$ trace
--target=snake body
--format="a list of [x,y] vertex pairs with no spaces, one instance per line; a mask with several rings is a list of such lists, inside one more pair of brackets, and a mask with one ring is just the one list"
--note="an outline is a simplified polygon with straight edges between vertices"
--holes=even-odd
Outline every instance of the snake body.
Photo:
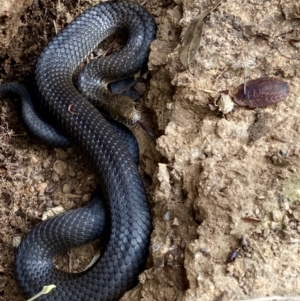
[[[114,73],[124,78],[142,67],[147,59],[150,44],[155,34],[155,23],[149,13],[139,5],[127,2],[107,2],[94,6],[82,14],[69,25],[48,44],[40,56],[36,65],[35,78],[37,88],[43,106],[55,124],[57,124],[73,145],[77,147],[95,170],[102,192],[107,213],[105,229],[108,239],[102,255],[98,262],[87,271],[79,274],[71,274],[55,269],[53,261],[56,252],[64,251],[72,245],[89,241],[98,235],[103,226],[93,212],[101,209],[93,202],[88,209],[78,214],[74,211],[40,224],[25,237],[18,250],[15,261],[15,275],[21,289],[27,298],[41,291],[44,285],[55,284],[56,288],[48,294],[41,297],[37,300],[92,301],[117,300],[137,282],[137,278],[144,266],[147,254],[151,229],[151,216],[144,187],[136,165],[127,150],[102,115],[75,88],[72,82],[72,76],[74,71],[100,42],[120,28],[128,33],[127,43],[118,53],[107,59],[104,68],[109,76]],[[67,228],[66,237],[60,234]]]

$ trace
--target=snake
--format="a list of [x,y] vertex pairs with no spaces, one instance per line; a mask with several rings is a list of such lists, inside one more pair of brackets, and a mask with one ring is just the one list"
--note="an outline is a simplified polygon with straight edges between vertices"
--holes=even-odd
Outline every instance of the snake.
[[[151,216],[145,188],[137,167],[129,152],[105,118],[94,105],[93,97],[80,94],[86,92],[85,87],[97,89],[97,85],[102,86],[116,78],[127,78],[143,67],[148,57],[150,45],[154,38],[156,29],[153,17],[142,7],[132,2],[126,1],[116,2],[108,1],[91,7],[79,16],[50,41],[38,58],[35,70],[35,83],[41,106],[53,123],[81,153],[84,158],[94,169],[100,189],[88,206],[71,211],[42,222],[27,234],[18,248],[15,259],[15,277],[24,296],[28,298],[40,292],[45,285],[53,284],[57,287],[49,293],[38,298],[38,300],[91,301],[106,301],[119,300],[123,294],[137,284],[139,274],[143,271],[148,254],[151,229]],[[72,246],[86,243],[102,234],[106,237],[100,259],[86,271],[79,273],[68,273],[55,268],[53,261],[57,253],[64,252]],[[127,41],[121,50],[100,60],[95,60],[91,66],[85,68],[80,78],[79,91],[73,84],[73,73],[78,67],[102,41],[120,29],[127,34]],[[108,100],[104,100],[104,107],[109,105]],[[91,80],[90,76],[94,71],[96,75]],[[106,216],[101,218],[104,211]]]

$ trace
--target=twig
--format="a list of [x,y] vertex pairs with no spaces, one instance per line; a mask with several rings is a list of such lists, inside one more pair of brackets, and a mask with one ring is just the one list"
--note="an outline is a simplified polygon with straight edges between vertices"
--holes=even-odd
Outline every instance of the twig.
[[53,21],[52,19],[54,27],[56,35],[58,34],[58,30],[57,25],[54,19]]
[[300,301],[300,296],[270,296],[268,297],[264,297],[252,299],[238,300],[235,301],[279,301],[283,300],[290,301]]
[[260,249],[254,240],[252,238],[252,241],[256,247],[260,255],[265,263],[267,263],[265,258],[260,250]]
[[216,78],[215,77],[216,80],[220,77],[228,70],[229,66],[227,66],[222,72],[221,70],[221,74],[220,72]]

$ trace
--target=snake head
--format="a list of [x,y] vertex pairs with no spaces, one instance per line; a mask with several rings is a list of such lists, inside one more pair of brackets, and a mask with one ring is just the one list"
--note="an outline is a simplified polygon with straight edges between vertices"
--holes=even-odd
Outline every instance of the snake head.
[[136,109],[134,101],[130,98],[126,96],[122,95],[113,95],[107,104],[105,108],[105,109],[113,119],[115,119],[127,125],[131,126],[136,124],[141,118],[141,112]]

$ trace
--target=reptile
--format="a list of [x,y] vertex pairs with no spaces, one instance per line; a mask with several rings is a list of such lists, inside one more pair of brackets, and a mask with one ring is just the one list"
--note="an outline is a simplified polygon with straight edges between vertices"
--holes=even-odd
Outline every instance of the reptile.
[[[41,223],[24,237],[17,251],[15,261],[15,277],[26,298],[30,297],[41,291],[44,285],[55,284],[56,288],[46,295],[41,296],[38,300],[91,301],[119,300],[123,294],[137,283],[138,276],[144,268],[147,257],[151,230],[151,214],[144,186],[136,164],[128,151],[111,126],[95,106],[99,100],[101,108],[108,109],[110,105],[108,98],[115,98],[106,89],[109,82],[130,76],[143,67],[148,57],[150,44],[154,38],[156,29],[154,19],[143,7],[128,1],[115,2],[110,1],[94,6],[83,13],[72,22],[47,45],[38,59],[35,71],[35,83],[41,106],[53,123],[81,153],[94,169],[100,188],[92,202],[87,206],[64,214]],[[85,243],[98,236],[103,229],[107,238],[100,259],[86,271],[76,274],[67,273],[55,268],[53,261],[58,252],[64,252],[73,245]],[[127,33],[127,42],[121,50],[107,57],[95,60],[86,66],[79,77],[79,92],[74,85],[72,77],[75,70],[102,41],[120,29]],[[125,114],[121,118],[128,118],[133,122],[138,121],[139,116],[135,114]],[[5,88],[5,84],[0,86],[0,94]],[[129,109],[134,107],[127,98]],[[104,210],[106,218],[101,218],[101,214]],[[90,93],[91,89],[95,91],[95,95]]]

